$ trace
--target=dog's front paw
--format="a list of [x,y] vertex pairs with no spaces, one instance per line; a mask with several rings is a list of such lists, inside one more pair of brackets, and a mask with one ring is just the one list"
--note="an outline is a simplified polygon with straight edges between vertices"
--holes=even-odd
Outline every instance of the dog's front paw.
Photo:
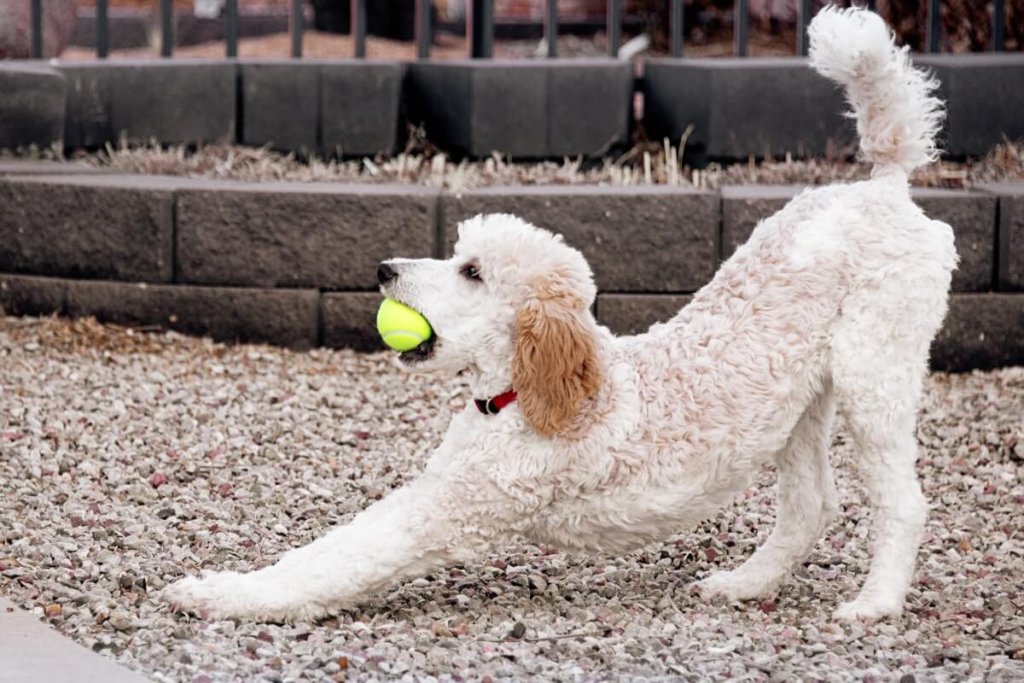
[[224,619],[254,616],[255,605],[247,596],[250,590],[246,583],[244,575],[233,572],[205,573],[203,577],[188,576],[164,588],[159,595],[160,599],[171,604],[175,610],[190,613],[203,618]]
[[205,619],[242,619],[275,623],[287,623],[316,620],[337,611],[337,604],[313,600],[310,596],[294,592],[295,585],[273,580],[260,572],[243,574],[235,572],[206,573],[201,577],[186,577],[168,586],[161,591],[160,598],[172,605],[176,610],[194,614]]
[[726,571],[719,571],[704,579],[692,584],[692,589],[705,599],[722,598],[729,602],[742,601],[771,597],[774,592],[774,586],[758,580],[751,580],[750,577],[738,575],[734,572]]
[[276,596],[271,586],[261,586],[252,573],[245,574],[234,571],[204,572],[203,577],[187,577],[170,585],[161,592],[160,597],[171,604],[176,610],[195,614],[204,618],[214,618],[219,621],[225,618],[250,618],[254,620],[277,622],[285,621],[288,616],[278,605],[271,604]]
[[902,602],[882,599],[859,597],[852,601],[841,604],[834,614],[835,620],[850,622],[860,621],[865,622],[873,622],[889,616],[898,616],[902,611]]

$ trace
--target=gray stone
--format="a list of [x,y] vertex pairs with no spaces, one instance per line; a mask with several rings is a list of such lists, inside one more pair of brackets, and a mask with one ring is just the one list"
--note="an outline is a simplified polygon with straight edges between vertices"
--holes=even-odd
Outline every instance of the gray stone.
[[738,247],[747,241],[758,223],[782,209],[789,201],[803,190],[805,186],[779,185],[743,185],[739,186],[723,186],[720,191],[722,199],[722,259],[730,257]]
[[6,63],[0,62],[0,149],[18,149],[33,145],[44,148],[61,144],[64,130],[65,116],[64,106],[66,90],[65,79],[59,72],[38,62]]
[[852,150],[855,144],[853,124],[842,115],[847,108],[841,91],[829,81],[818,75],[801,58],[770,58],[758,59],[730,58],[726,59],[653,59],[645,63],[644,119],[647,135],[656,141],[667,137],[676,144],[692,126],[687,138],[687,150],[696,157],[737,158],[779,156],[789,153],[799,157],[822,156],[829,152]]
[[982,155],[1005,140],[1018,140],[1024,138],[1024,67],[1024,53],[980,54],[965,54],[920,55],[915,57],[915,63],[930,68],[941,83],[939,94],[947,103],[947,116],[942,138],[943,147],[950,156]]
[[949,311],[943,328],[932,346],[931,364],[934,369],[948,371],[966,371],[1024,364],[1024,296],[1017,294],[955,294],[951,297]]
[[176,58],[172,60],[63,62],[58,67],[68,80],[67,121],[65,145],[69,147],[92,147],[119,140],[123,135],[128,141],[147,142],[154,139],[164,144],[187,144],[209,142],[234,142],[236,137],[236,91],[237,69],[235,62],[214,62]]
[[596,156],[629,140],[632,97],[632,69],[631,64],[612,60],[534,61],[461,60],[441,62],[418,62],[410,65],[411,117],[414,123],[423,123],[428,137],[447,150],[481,158],[495,152],[515,158],[534,158],[570,155]]
[[5,314],[19,316],[30,315],[37,316],[63,313],[66,294],[66,281],[56,278],[0,274],[0,308]]
[[656,322],[664,322],[673,317],[693,299],[691,295],[628,294],[600,293],[597,300],[597,317],[600,323],[606,326],[616,335],[633,335],[645,332]]
[[318,292],[311,290],[273,290],[136,284],[100,281],[67,281],[67,314],[73,317],[95,316],[98,320],[123,324],[153,325],[189,334],[208,336],[218,341],[264,343],[300,349],[316,346],[318,334]]
[[323,294],[321,300],[322,332],[322,345],[333,348],[349,348],[361,351],[380,351],[386,349],[376,330],[376,312],[383,298],[379,293],[359,292],[332,292]]
[[997,274],[997,288],[1002,291],[1024,291],[1024,182],[985,183],[977,188],[982,191],[988,192],[998,197],[999,207]]
[[425,257],[434,253],[435,221],[439,190],[420,187],[385,185],[346,185],[330,183],[264,183],[256,184],[210,181],[180,191],[177,206],[177,238],[178,280],[189,283],[273,287],[311,287],[349,290],[376,289],[376,268],[379,262],[392,256]]
[[371,156],[379,153],[391,154],[397,151],[401,130],[402,91],[406,66],[398,62],[372,61],[354,61],[350,62],[324,62],[319,64],[320,80],[320,138],[321,152],[326,155],[349,156]]
[[448,253],[456,238],[458,222],[481,213],[513,213],[535,225],[562,234],[570,245],[580,249],[591,265],[599,290],[626,292],[692,292],[709,280],[717,267],[718,198],[715,193],[665,186],[619,188],[590,186],[533,186],[509,188],[486,188],[442,197],[442,213]]
[[317,129],[320,94],[317,68],[299,60],[281,60],[277,61],[242,62],[238,65],[241,87],[241,143],[248,145],[259,146],[268,145],[277,150],[311,153],[317,150]]
[[173,269],[173,189],[180,183],[175,179],[97,174],[77,176],[32,176],[0,178],[0,233],[0,271],[42,275],[166,282],[171,280]]
[[960,260],[957,270],[953,273],[952,290],[959,292],[986,292],[992,290],[995,266],[996,198],[980,193],[967,191],[927,188],[914,188],[912,192],[914,200],[930,218],[948,223],[954,229],[955,243]]

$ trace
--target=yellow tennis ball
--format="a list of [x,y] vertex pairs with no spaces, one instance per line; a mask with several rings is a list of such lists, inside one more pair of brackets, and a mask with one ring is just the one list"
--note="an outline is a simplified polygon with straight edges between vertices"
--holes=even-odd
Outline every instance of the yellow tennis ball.
[[378,311],[376,320],[377,328],[384,342],[392,349],[403,352],[412,350],[428,339],[432,333],[432,328],[426,319],[417,311],[393,299],[385,298]]

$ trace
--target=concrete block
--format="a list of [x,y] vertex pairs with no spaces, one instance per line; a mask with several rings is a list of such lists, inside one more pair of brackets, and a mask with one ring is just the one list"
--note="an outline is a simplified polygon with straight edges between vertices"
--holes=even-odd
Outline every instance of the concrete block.
[[781,185],[742,185],[738,186],[725,186],[720,189],[722,201],[722,259],[728,259],[738,247],[747,241],[758,223],[782,209],[789,201],[803,190],[805,186]]
[[545,156],[600,156],[612,148],[628,144],[631,135],[634,70],[629,62],[596,60],[592,63],[580,64],[573,60],[558,62],[549,70],[548,148]]
[[234,62],[215,62],[177,58],[173,60],[63,62],[58,67],[68,80],[66,147],[95,147],[124,136],[130,141],[145,142],[155,139],[164,144],[184,144],[208,142],[234,142],[236,137],[236,100],[237,68]]
[[428,138],[450,152],[478,157],[486,156],[496,151],[514,157],[538,158],[544,156],[547,149],[546,118],[548,100],[547,71],[541,66],[516,62],[466,61],[428,62],[409,64],[412,123],[423,123]]
[[107,170],[82,163],[13,158],[0,159],[0,176],[21,175],[76,175],[81,174],[92,175],[110,173]]
[[349,156],[371,156],[379,153],[390,154],[398,151],[401,129],[402,94],[405,66],[398,62],[371,61],[319,62],[320,84],[320,140],[321,152],[326,155]]
[[986,292],[992,290],[995,270],[996,198],[982,193],[967,191],[930,188],[913,188],[912,195],[914,200],[930,218],[950,224],[954,231],[955,244],[960,260],[957,270],[953,273],[952,290],[959,292]]
[[991,294],[955,294],[951,297],[949,310],[944,326],[933,344],[931,354],[931,366],[935,369],[955,372],[1018,365],[1024,365],[1024,296],[1017,294]]
[[361,351],[381,351],[387,348],[380,339],[375,327],[376,313],[382,300],[380,293],[362,292],[330,292],[323,294],[321,300],[322,342],[324,346],[335,348],[349,348]]
[[847,109],[842,94],[837,87],[811,70],[803,58],[728,59],[653,59],[645,63],[644,118],[646,131],[653,140],[668,138],[677,143],[692,125],[687,142],[688,151],[697,158],[738,158],[792,155],[799,157],[821,156],[831,149],[853,149],[855,128],[842,114]]
[[309,287],[350,290],[377,289],[376,268],[380,261],[394,256],[423,257],[434,254],[435,220],[439,190],[421,187],[385,185],[346,185],[330,183],[264,183],[256,184],[210,181],[181,190],[177,204],[177,257],[179,282],[264,287]]
[[319,82],[317,68],[308,64],[303,60],[281,60],[277,61],[242,62],[238,65],[241,88],[241,140],[243,144],[257,146],[269,145],[277,150],[311,153],[317,150],[317,129],[319,100]]
[[165,282],[171,280],[173,272],[173,191],[181,181],[167,178],[97,174],[77,176],[23,176],[0,178],[0,254],[0,271],[41,275]]
[[119,665],[104,655],[83,647],[51,626],[50,620],[40,619],[38,615],[18,608],[17,604],[0,596],[0,650],[3,654],[4,679],[9,683],[29,681],[77,681],[84,683],[146,683],[147,678]]
[[441,62],[420,62],[409,65],[411,121],[424,124],[428,137],[448,151],[482,158],[494,152],[517,158],[536,158],[569,155],[592,156],[629,141],[632,95],[632,66],[615,60],[534,61],[462,60]]
[[1024,182],[1005,182],[980,185],[977,189],[995,195],[998,199],[998,220],[997,288],[1001,291],[1024,291]]
[[622,188],[590,186],[538,186],[534,187],[486,188],[442,197],[442,216],[449,254],[456,238],[458,222],[481,213],[513,213],[537,226],[563,234],[569,244],[581,250],[591,264],[599,290],[627,292],[688,292],[696,290],[710,279],[717,267],[718,197],[716,193],[664,186]]
[[136,284],[101,281],[67,281],[67,314],[73,317],[93,316],[102,321],[124,324],[156,325],[189,334],[207,336],[219,341],[265,343],[300,349],[316,346],[318,334],[318,293],[314,290],[273,290]]
[[1024,53],[978,53],[967,54],[915,55],[915,64],[930,68],[941,83],[939,94],[947,102],[947,116],[942,138],[942,145],[947,155],[956,157],[983,155],[996,145],[1006,140],[1024,140],[1024,71]]
[[10,63],[0,62],[0,149],[18,149],[33,145],[43,148],[61,144],[64,132],[66,83],[62,74],[40,62],[24,62]]
[[58,278],[53,278],[0,274],[0,310],[7,315],[22,316],[37,316],[63,313],[66,294],[66,281]]
[[691,295],[630,294],[600,293],[597,299],[597,317],[599,322],[618,335],[632,335],[644,333],[655,323],[668,321],[693,299]]

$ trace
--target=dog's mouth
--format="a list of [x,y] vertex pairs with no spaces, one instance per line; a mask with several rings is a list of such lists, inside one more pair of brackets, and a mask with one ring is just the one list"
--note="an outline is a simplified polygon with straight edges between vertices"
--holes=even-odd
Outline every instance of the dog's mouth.
[[425,361],[433,357],[438,340],[436,334],[432,331],[428,339],[424,341],[416,347],[408,351],[400,352],[399,359],[404,363],[413,364]]

